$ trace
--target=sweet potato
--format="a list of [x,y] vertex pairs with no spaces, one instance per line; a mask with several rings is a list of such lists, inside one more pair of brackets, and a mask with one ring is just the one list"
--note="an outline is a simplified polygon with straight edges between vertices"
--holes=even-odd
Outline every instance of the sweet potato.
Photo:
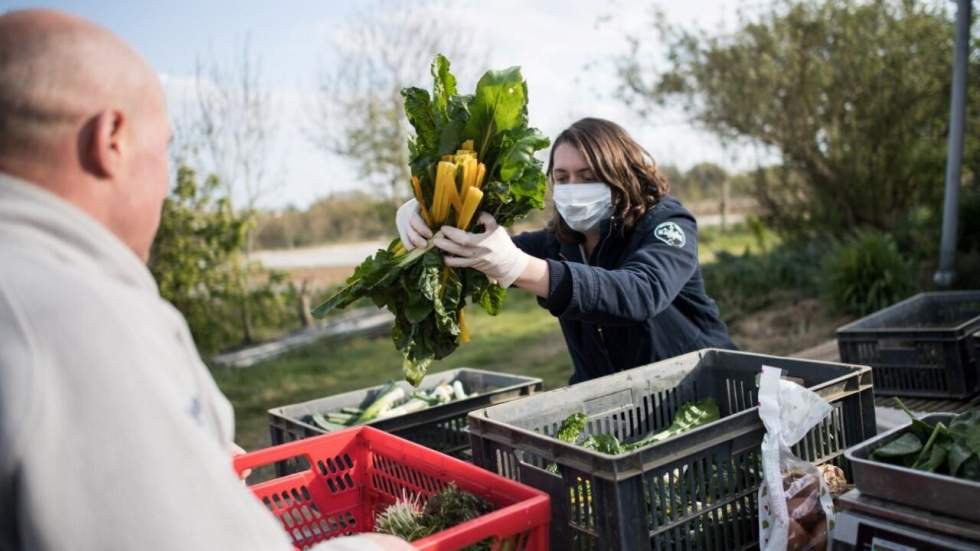
[[821,506],[818,493],[813,493],[805,496],[799,495],[789,500],[788,505],[789,514],[792,519],[798,522],[805,528],[809,530],[826,516]]
[[787,544],[787,551],[802,551],[806,545],[810,542],[811,536],[809,532],[799,523],[791,518],[789,521],[789,530]]

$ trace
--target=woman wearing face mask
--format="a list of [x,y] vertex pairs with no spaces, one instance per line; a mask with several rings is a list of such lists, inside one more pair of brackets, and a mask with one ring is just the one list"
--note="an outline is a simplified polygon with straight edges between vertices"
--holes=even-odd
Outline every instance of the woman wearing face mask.
[[[446,226],[434,244],[446,253],[446,264],[455,267],[473,267],[505,286],[515,286],[538,295],[540,303],[558,318],[576,370],[569,383],[576,383],[707,347],[734,348],[714,302],[706,293],[698,264],[696,220],[678,201],[668,195],[669,185],[648,153],[619,126],[603,119],[585,118],[573,124],[555,139],[547,169],[552,184],[556,215],[547,229],[524,233],[513,238],[486,213],[479,218],[485,229],[483,233],[469,233]],[[406,247],[423,246],[433,235],[419,215],[414,199],[401,207],[397,217],[398,230]]]

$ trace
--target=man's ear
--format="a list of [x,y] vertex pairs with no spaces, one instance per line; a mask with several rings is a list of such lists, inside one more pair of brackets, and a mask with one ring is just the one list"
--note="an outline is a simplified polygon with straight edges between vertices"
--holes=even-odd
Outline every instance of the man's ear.
[[110,177],[117,174],[121,166],[125,147],[123,137],[127,122],[125,115],[119,110],[107,110],[99,113],[87,123],[89,137],[87,147],[83,147],[83,155],[82,163],[85,168],[99,177]]

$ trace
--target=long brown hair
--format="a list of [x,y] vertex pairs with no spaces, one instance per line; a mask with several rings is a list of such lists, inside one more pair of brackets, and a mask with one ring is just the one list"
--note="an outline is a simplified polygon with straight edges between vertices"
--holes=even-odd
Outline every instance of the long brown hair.
[[[653,157],[641,146],[618,124],[600,118],[583,118],[559,134],[555,140],[550,153],[547,174],[549,181],[553,182],[554,152],[560,144],[567,143],[575,147],[583,156],[597,179],[608,184],[612,188],[613,216],[620,224],[623,234],[630,232],[639,220],[671,190],[666,178],[658,169]],[[580,243],[584,241],[584,236],[567,225],[556,210],[554,217],[548,227],[560,241],[567,243]]]

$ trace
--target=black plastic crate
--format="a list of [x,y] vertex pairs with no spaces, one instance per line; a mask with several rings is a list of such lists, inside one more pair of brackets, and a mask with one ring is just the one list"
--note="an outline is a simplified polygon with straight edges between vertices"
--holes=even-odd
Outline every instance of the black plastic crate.
[[[417,388],[429,391],[443,383],[460,379],[468,394],[477,395],[400,416],[376,420],[366,424],[441,452],[467,459],[470,444],[466,416],[472,410],[509,401],[541,391],[543,382],[538,378],[466,368],[459,368],[427,375]],[[271,442],[276,445],[330,432],[312,423],[309,418],[313,413],[338,411],[345,407],[363,408],[370,404],[386,385],[377,386],[268,410]],[[276,464],[277,476],[308,468],[294,461]],[[406,389],[407,397],[395,404],[399,405],[409,399],[413,386],[400,380],[397,384]]]
[[980,379],[980,291],[955,291],[919,294],[838,329],[837,336],[841,361],[870,366],[874,369],[875,391],[881,395],[915,396],[945,398],[967,398],[980,389]]
[[[758,380],[763,365],[781,368],[784,376],[811,388],[833,404],[832,413],[796,447],[796,454],[816,464],[832,462],[850,472],[842,454],[847,447],[875,434],[875,425],[871,369],[867,367],[708,349],[471,413],[469,419],[474,464],[549,492],[552,498],[552,537],[556,549],[679,549],[718,550],[751,549],[758,545],[757,491],[761,481],[760,446],[765,430],[757,412]],[[587,434],[609,432],[628,442],[670,426],[675,411],[686,402],[713,397],[720,407],[721,419],[675,437],[628,454],[612,456],[562,442],[553,437],[564,418],[582,410],[588,415]],[[560,476],[547,470],[551,464],[559,465]]]
[[[911,426],[910,422],[902,426],[874,437],[847,450],[846,456],[853,466],[854,473],[853,482],[863,495],[909,506],[924,511],[960,518],[980,526],[980,482],[905,467],[877,461],[871,458],[872,452],[907,433]],[[947,427],[956,414],[951,413],[932,413],[919,419],[932,427],[942,421]]]

